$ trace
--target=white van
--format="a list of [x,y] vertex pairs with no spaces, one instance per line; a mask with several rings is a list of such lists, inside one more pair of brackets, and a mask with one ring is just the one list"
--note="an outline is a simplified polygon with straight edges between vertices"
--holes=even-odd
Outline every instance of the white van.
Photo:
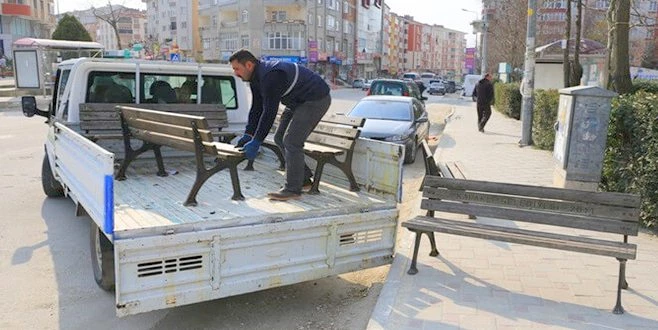
[[462,86],[463,86],[462,96],[467,97],[471,97],[475,102],[476,100],[477,99],[473,96],[473,92],[476,85],[477,85],[478,81],[482,79],[482,75],[465,75],[464,78]]

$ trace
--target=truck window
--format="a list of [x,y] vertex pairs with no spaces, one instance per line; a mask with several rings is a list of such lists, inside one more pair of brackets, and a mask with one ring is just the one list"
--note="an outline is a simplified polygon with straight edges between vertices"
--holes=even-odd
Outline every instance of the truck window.
[[[70,73],[70,69],[65,70],[58,70],[57,73],[56,91],[54,91],[53,96],[56,93],[57,100],[55,102],[59,102],[58,100],[61,100],[61,97],[64,92]],[[65,100],[65,102],[59,105],[58,109],[57,107],[58,114],[61,113],[61,118],[65,120],[68,118],[68,100]]]
[[201,103],[206,104],[223,104],[227,110],[230,109],[238,109],[235,81],[231,76],[204,76],[201,78],[203,79],[201,93]]
[[93,71],[89,73],[87,84],[87,91],[85,99],[87,103],[135,103],[135,73],[106,72],[100,71]]

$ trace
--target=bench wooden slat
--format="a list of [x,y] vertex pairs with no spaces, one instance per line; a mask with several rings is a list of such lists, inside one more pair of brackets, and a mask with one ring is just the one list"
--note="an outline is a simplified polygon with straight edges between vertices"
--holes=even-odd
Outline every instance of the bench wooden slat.
[[434,176],[427,176],[425,185],[433,187],[440,187],[448,189],[467,190],[532,197],[545,198],[604,204],[614,206],[635,207],[639,207],[641,200],[639,195],[610,192],[596,192],[538,186],[532,186],[517,184],[469,180],[464,180],[445,178]]
[[639,216],[639,209],[635,208],[621,207],[582,202],[562,201],[546,199],[533,198],[476,192],[441,189],[426,187],[424,190],[424,197],[434,199],[440,199],[444,201],[449,201],[468,202],[477,205],[503,205],[507,208],[525,209],[557,213],[590,216],[601,218],[616,219],[636,222]]
[[[158,145],[168,146],[174,148],[186,151],[193,152],[195,151],[195,147],[193,139],[186,138],[160,133],[148,131],[141,129],[135,129],[131,128],[130,130],[131,136],[138,139],[145,140]],[[212,147],[204,148],[206,153],[212,153],[213,151]]]
[[635,244],[564,235],[507,227],[475,223],[457,220],[452,220],[422,216],[403,223],[402,226],[419,230],[441,232],[449,234],[501,241],[577,252],[627,259],[636,259],[636,248]]
[[314,132],[308,137],[307,141],[315,144],[327,145],[332,147],[335,149],[351,149],[355,142],[355,140],[347,139],[324,134],[319,134]]
[[428,199],[424,199],[421,203],[421,208],[429,210],[433,210],[452,213],[457,213],[526,222],[580,229],[622,234],[636,236],[639,228],[637,221],[620,221],[603,218],[550,213],[537,211],[507,208],[483,205],[459,203]]
[[336,148],[324,145],[306,142],[304,147],[305,151],[310,152],[323,153],[336,155],[340,155],[344,153],[345,151],[344,149]]
[[362,127],[364,124],[366,119],[364,118],[353,117],[349,117],[341,115],[329,114],[331,115],[325,115],[322,119],[324,122],[336,124],[350,126],[357,128],[358,127]]
[[331,135],[338,137],[345,138],[353,140],[360,134],[358,129],[350,127],[346,127],[342,126],[327,124],[320,122],[313,131]]
[[[193,141],[194,135],[192,128],[183,126],[169,124],[160,122],[129,117],[126,119],[131,128],[140,129],[157,133],[161,133],[166,135],[170,135],[187,138]],[[208,130],[198,129],[202,141],[211,142],[213,141],[213,134]]]
[[187,115],[183,115],[175,113],[141,109],[132,107],[121,107],[125,119],[129,121],[133,119],[140,119],[152,121],[160,121],[163,123],[182,126],[189,126],[191,122],[194,122],[199,129],[207,129],[208,125],[204,117]]

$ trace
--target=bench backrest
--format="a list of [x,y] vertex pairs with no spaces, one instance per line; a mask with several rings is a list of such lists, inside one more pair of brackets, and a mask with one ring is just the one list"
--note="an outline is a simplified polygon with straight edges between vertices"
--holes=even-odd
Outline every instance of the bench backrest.
[[[105,103],[82,103],[79,108],[80,128],[84,135],[121,133],[121,125],[119,115],[116,109],[117,104]],[[202,117],[206,118],[208,125],[208,129],[214,132],[221,131],[222,128],[228,127],[228,120],[226,110],[224,106],[220,104],[158,104],[146,103],[144,104],[129,104],[125,106],[137,107],[141,109],[147,109],[168,112],[178,113]]]
[[117,111],[120,112],[127,126],[132,137],[159,145],[164,146],[168,146],[177,149],[194,152],[195,146],[193,128],[193,123],[197,128],[204,147],[204,152],[212,155],[216,155],[217,151],[216,147],[213,143],[213,136],[207,121],[204,117],[169,112],[150,110],[125,106],[116,106]]
[[595,192],[558,188],[458,179],[427,176],[425,180],[421,208],[434,211],[463,214],[573,228],[628,235],[637,236],[639,227],[640,196],[631,194],[608,192]]
[[365,118],[350,117],[330,114],[322,118],[322,119],[310,135],[307,141],[312,143],[329,146],[335,148],[346,150],[352,150],[360,134],[359,128],[364,126]]

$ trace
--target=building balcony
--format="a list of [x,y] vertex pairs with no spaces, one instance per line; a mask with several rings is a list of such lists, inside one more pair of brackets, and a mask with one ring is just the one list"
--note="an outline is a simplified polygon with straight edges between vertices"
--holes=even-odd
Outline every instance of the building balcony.
[[28,16],[28,17],[32,16],[32,11],[30,5],[18,4],[3,3],[0,8],[3,15],[14,16]]
[[234,28],[238,26],[238,21],[227,21],[225,22],[221,22],[221,27],[224,28]]

